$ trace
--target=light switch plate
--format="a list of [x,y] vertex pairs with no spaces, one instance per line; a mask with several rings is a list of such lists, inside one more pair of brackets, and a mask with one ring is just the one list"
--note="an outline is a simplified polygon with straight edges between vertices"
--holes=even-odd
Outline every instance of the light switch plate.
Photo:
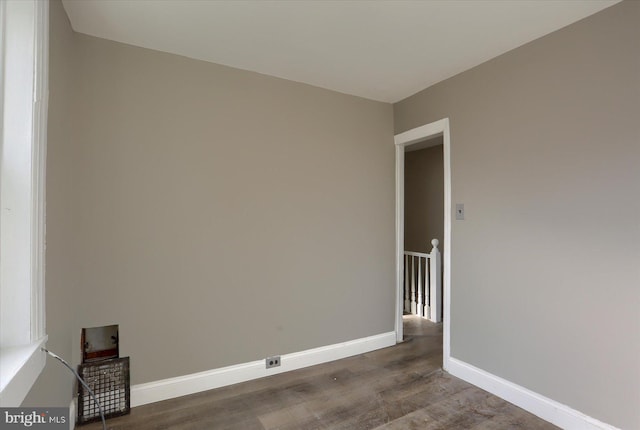
[[461,204],[456,204],[456,220],[464,220],[464,204],[463,204],[459,203]]

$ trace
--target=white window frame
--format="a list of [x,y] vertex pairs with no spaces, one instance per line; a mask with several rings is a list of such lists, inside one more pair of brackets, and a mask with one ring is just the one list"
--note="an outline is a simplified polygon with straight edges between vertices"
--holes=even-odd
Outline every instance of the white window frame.
[[45,196],[48,81],[49,2],[36,0],[0,1],[0,126],[0,271],[0,407],[19,406],[44,368],[46,356],[40,349],[47,340],[45,325]]

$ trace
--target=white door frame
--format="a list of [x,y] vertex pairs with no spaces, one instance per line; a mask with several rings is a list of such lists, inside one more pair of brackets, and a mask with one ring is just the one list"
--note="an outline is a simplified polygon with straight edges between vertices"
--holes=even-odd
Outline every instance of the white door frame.
[[444,246],[443,263],[444,267],[443,284],[443,368],[447,371],[450,357],[450,311],[451,297],[450,293],[451,255],[451,216],[452,212],[451,199],[451,171],[449,118],[445,118],[407,131],[393,136],[396,149],[396,298],[396,320],[395,329],[397,342],[401,342],[403,338],[403,326],[402,322],[404,285],[403,281],[404,227],[404,172],[405,150],[408,146],[442,135],[443,139],[444,185]]

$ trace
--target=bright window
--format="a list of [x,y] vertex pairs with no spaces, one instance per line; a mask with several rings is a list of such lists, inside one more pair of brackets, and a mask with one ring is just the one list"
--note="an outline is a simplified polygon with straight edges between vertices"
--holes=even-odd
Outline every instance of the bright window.
[[39,347],[46,341],[44,310],[44,242],[46,134],[48,47],[48,2],[36,0],[2,0],[0,4],[0,281],[0,406],[19,406],[44,366],[45,358]]

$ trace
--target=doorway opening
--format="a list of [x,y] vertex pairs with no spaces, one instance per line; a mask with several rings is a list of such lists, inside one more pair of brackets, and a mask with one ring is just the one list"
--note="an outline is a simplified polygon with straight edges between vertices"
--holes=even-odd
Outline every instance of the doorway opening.
[[442,264],[441,253],[443,249],[444,223],[444,207],[443,136],[436,137],[405,147],[404,199],[405,203],[404,220],[404,313],[426,318],[435,324],[441,322],[442,312]]
[[405,307],[405,166],[406,152],[427,147],[442,142],[444,199],[443,218],[443,238],[441,246],[443,250],[442,261],[443,268],[442,275],[442,311],[443,333],[443,368],[447,371],[450,354],[450,271],[451,249],[451,180],[449,119],[445,118],[441,120],[418,127],[397,135],[394,138],[396,149],[396,325],[396,342],[403,342],[403,315]]

